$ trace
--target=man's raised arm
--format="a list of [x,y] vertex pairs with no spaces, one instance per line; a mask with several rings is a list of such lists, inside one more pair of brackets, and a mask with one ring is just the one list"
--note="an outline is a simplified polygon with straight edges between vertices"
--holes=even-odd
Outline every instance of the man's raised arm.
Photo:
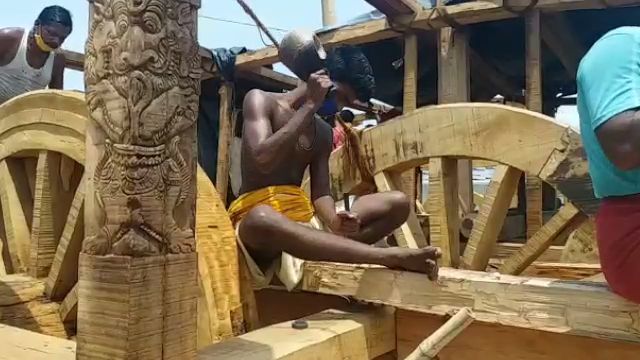
[[286,151],[290,151],[300,135],[312,122],[314,113],[320,108],[328,91],[332,84],[328,76],[323,72],[318,72],[311,75],[307,84],[307,94],[304,104],[297,110],[289,121],[280,129],[274,132],[271,126],[269,105],[265,95],[261,91],[253,90],[246,95],[243,106],[245,126],[242,136],[247,136],[248,149],[252,155],[262,173],[269,173],[282,161],[287,161]]

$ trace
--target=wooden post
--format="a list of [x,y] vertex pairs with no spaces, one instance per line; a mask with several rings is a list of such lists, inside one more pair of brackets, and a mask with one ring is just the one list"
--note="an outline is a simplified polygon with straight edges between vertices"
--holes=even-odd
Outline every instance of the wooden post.
[[322,6],[322,20],[323,26],[331,26],[336,24],[335,1],[336,0],[321,0]]
[[[541,45],[540,14],[539,10],[533,10],[525,16],[526,58],[526,105],[528,109],[533,111],[542,112],[542,90],[541,67]],[[531,175],[527,175],[526,180],[526,228],[527,238],[531,238],[543,225],[542,201],[542,182],[537,176]]]
[[[447,27],[440,30],[439,42],[438,73],[438,99],[440,104],[462,102],[466,102],[470,101],[470,80],[469,51],[466,33],[461,31],[457,31],[450,27]],[[462,210],[466,213],[474,210],[473,198],[472,165],[471,160],[458,160],[458,189]]]
[[200,89],[201,70],[197,39],[197,12],[200,0],[159,0],[137,3],[126,0],[94,0],[93,13],[86,48],[85,75],[87,107],[92,121],[87,127],[86,162],[85,238],[79,263],[77,359],[195,359],[196,351],[197,258],[194,233],[196,165],[196,122]]
[[[459,209],[461,202],[463,210],[473,209],[473,198],[471,170],[471,160],[457,160],[449,157],[441,159],[431,159],[429,167],[429,195],[427,211],[431,215],[430,226],[431,245],[441,247],[443,252],[441,264],[445,266],[457,267],[460,262],[460,252],[459,226],[460,222]],[[469,61],[467,40],[464,32],[455,30],[449,27],[439,30],[438,55],[438,99],[440,103],[465,102],[469,100]]]
[[[413,33],[409,33],[405,35],[404,58],[403,102],[403,112],[406,113],[417,109],[418,53],[418,44],[417,35]],[[409,197],[412,210],[415,211],[415,200],[417,195],[416,186],[416,173],[414,169],[405,171],[401,176],[401,189]]]
[[233,138],[233,89],[231,84],[224,83],[220,88],[219,93],[220,98],[219,115],[219,134],[216,179],[216,188],[225,207],[227,206],[227,196],[229,183],[230,153],[231,142]]

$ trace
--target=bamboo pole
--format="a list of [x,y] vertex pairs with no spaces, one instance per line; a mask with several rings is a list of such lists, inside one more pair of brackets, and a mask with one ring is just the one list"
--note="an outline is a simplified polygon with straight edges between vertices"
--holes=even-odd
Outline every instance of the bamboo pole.
[[451,318],[430,336],[418,345],[418,347],[404,360],[431,360],[436,358],[438,353],[454,339],[459,334],[475,320],[474,312],[470,308],[466,307],[461,309]]

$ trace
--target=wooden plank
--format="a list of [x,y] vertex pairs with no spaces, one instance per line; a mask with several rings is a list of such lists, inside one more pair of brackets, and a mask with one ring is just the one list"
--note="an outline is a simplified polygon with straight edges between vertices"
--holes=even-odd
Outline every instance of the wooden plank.
[[[520,328],[498,324],[491,324],[475,321],[438,354],[440,360],[516,360],[547,360],[570,359],[606,360],[615,359],[635,359],[640,351],[640,346],[636,343],[610,341],[579,336],[567,333],[556,333]],[[446,321],[445,317],[398,309],[396,313],[397,323],[403,326],[397,326],[397,358],[402,359],[410,353],[422,339],[435,331]]]
[[464,267],[473,270],[484,270],[487,265],[498,240],[498,236],[503,226],[506,215],[518,186],[519,180],[522,174],[520,170],[503,165],[498,166],[488,187],[478,215],[475,219],[471,235],[465,249],[462,261]]
[[2,350],[0,353],[0,360],[14,360],[18,359],[31,360],[72,360],[76,359],[75,354],[76,343],[74,341],[41,334],[37,332],[29,331],[18,328],[0,324],[0,337],[2,340]]
[[456,159],[446,158],[435,158],[429,160],[429,191],[428,206],[427,210],[430,215],[429,220],[429,227],[430,241],[432,246],[440,247],[442,251],[442,257],[440,263],[443,266],[457,267],[459,263],[460,259],[459,219],[458,208],[459,201],[458,196],[458,169]]
[[[414,248],[419,248],[426,247],[428,244],[413,206],[410,210],[409,216],[406,222],[393,232],[395,238],[399,246]],[[374,179],[379,192],[398,190],[401,183],[401,175],[396,173],[388,172],[383,172],[375,175]]]
[[[438,55],[438,102],[441,104],[461,102],[468,102],[470,99],[470,67],[469,48],[466,33],[461,31],[456,31],[450,27],[446,27],[439,30]],[[470,160],[458,159],[458,195],[460,199],[463,215],[474,210],[472,165]]]
[[230,156],[230,148],[233,135],[232,117],[233,109],[233,84],[224,83],[220,88],[219,93],[220,97],[219,116],[219,134],[217,160],[216,183],[216,188],[225,207],[227,203],[226,202],[229,183]]
[[566,70],[569,76],[575,79],[579,62],[586,53],[587,49],[582,43],[581,39],[577,37],[574,29],[572,29],[565,14],[560,13],[558,14],[545,14],[541,20],[541,33],[542,39],[547,46],[558,58]]
[[382,308],[363,312],[347,312],[335,310],[330,310],[305,318],[309,328],[301,329],[294,329],[290,321],[269,326],[208,347],[199,351],[198,360],[234,360],[238,359],[249,360],[277,359],[298,360],[304,360],[312,358],[335,359],[373,359],[395,349],[395,318],[393,309]]
[[[526,80],[526,105],[529,110],[538,112],[542,112],[542,71],[540,23],[540,11],[534,10],[525,16]],[[533,237],[543,225],[542,204],[542,181],[534,174],[528,174],[526,178],[526,224],[527,238]]]
[[518,275],[539,257],[538,256],[548,248],[556,238],[563,236],[567,237],[580,225],[587,220],[587,216],[582,213],[572,204],[568,203],[561,208],[533,237],[531,237],[519,251],[511,257],[505,260],[504,264],[499,269],[500,273]]
[[589,282],[562,281],[553,279],[533,278],[446,268],[440,268],[438,283],[430,282],[424,274],[397,271],[375,266],[306,262],[301,290],[354,298],[359,300],[388,305],[403,309],[441,315],[462,307],[471,307],[477,317],[477,321],[561,333],[568,333],[591,337],[640,343],[640,306],[625,300],[609,291],[606,285]]

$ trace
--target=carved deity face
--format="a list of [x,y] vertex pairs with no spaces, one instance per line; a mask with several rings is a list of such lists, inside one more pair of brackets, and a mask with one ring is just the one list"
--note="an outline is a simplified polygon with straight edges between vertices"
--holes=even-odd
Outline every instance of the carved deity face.
[[[196,12],[192,10],[193,5],[185,1],[134,0],[96,0],[90,41],[87,46],[87,80],[88,100],[92,115],[109,119],[99,122],[113,141],[143,145],[158,145],[167,141],[169,135],[181,130],[171,128],[172,124],[182,125],[185,121],[176,121],[175,117],[195,117],[197,110],[197,100],[195,109],[183,107],[186,105],[193,107],[194,101],[185,101],[185,97],[198,96],[200,80],[198,47],[195,38]],[[125,119],[119,122],[110,119]],[[93,113],[100,110],[102,115]]]

